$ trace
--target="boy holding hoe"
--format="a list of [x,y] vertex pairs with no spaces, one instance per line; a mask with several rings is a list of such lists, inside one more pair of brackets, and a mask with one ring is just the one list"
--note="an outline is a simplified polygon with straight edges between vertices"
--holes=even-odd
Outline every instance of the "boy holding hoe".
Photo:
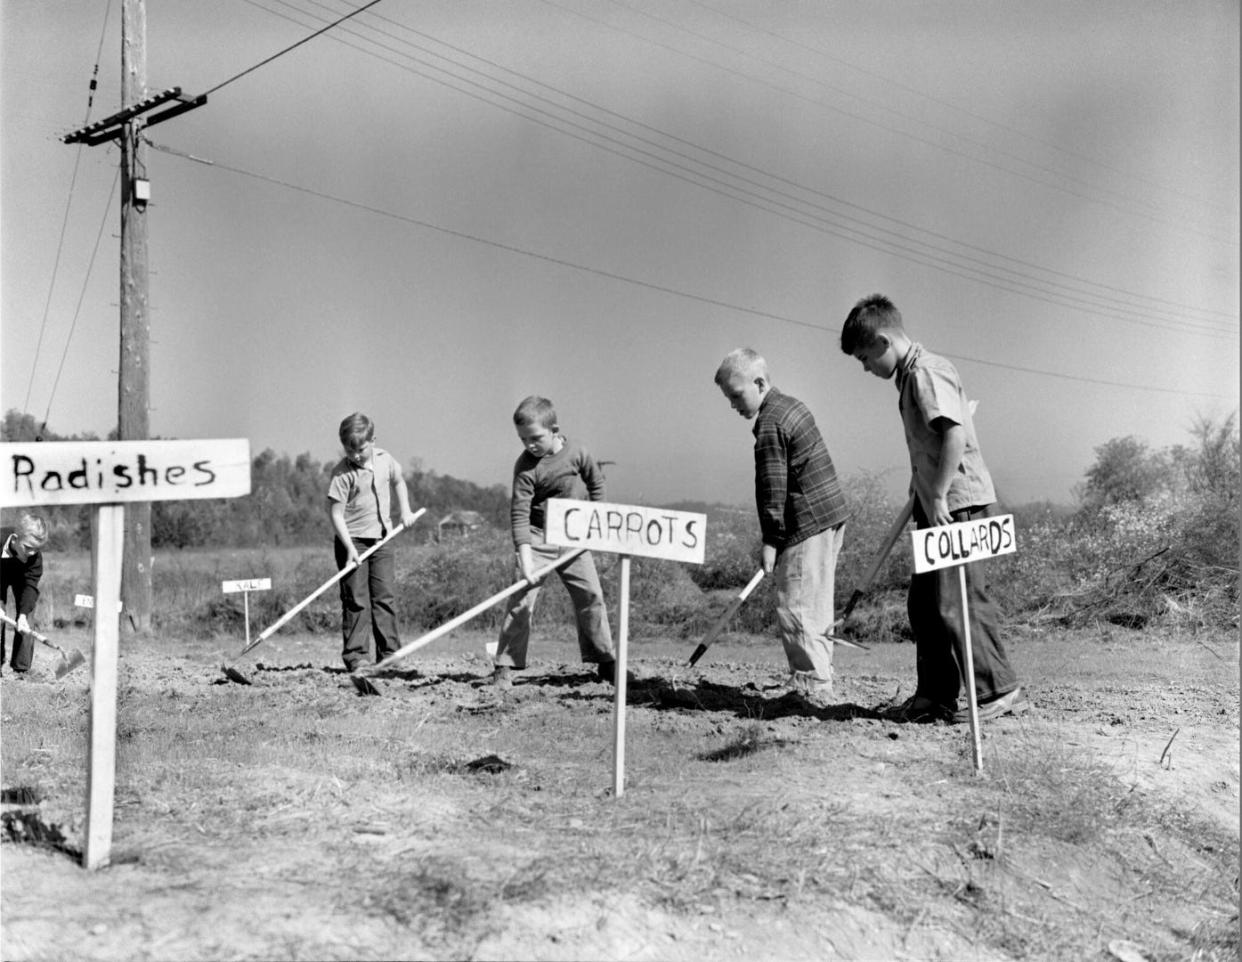
[[808,407],[771,385],[765,359],[751,348],[738,348],[727,355],[715,374],[715,383],[741,417],[754,421],[755,492],[762,536],[762,568],[774,577],[777,594],[777,614],[794,690],[815,700],[831,697],[833,681],[831,628],[834,620],[834,577],[848,509],[831,458]]
[[[549,498],[604,500],[604,474],[585,447],[561,434],[552,401],[531,395],[520,402],[512,418],[524,450],[514,465],[510,517],[520,577],[531,586],[511,598],[500,630],[491,682],[499,689],[511,688],[513,671],[525,669],[534,611],[541,586],[535,579],[537,560],[540,568],[556,560],[562,549],[544,543],[545,503]],[[591,553],[585,552],[556,571],[569,593],[575,610],[579,648],[583,664],[595,663],[598,679],[615,685],[615,656],[603,592]]]
[[395,553],[391,543],[381,545],[361,564],[359,556],[386,538],[392,529],[392,499],[395,494],[401,524],[412,525],[418,516],[410,509],[408,490],[400,466],[392,455],[374,444],[374,423],[364,414],[355,412],[341,421],[338,433],[345,457],[332,469],[327,495],[330,518],[334,533],[334,555],[338,571],[351,564],[358,565],[340,580],[344,664],[351,674],[362,666],[369,654],[371,633],[375,637],[375,661],[380,661],[401,648],[394,605]]
[[[982,458],[964,388],[952,363],[910,339],[898,310],[889,299],[876,293],[859,301],[848,314],[841,335],[841,350],[860,361],[865,371],[883,379],[896,379],[901,415],[912,468],[910,492],[914,498],[913,516],[919,529],[996,515],[993,482]],[[968,709],[956,708],[965,677],[963,666],[965,648],[958,572],[950,567],[912,576],[907,599],[908,616],[916,641],[917,685],[914,695],[894,711],[899,720],[911,722],[968,722]],[[1027,708],[1016,673],[1010,665],[1000,639],[998,610],[985,591],[980,564],[965,565],[974,673],[979,719],[989,719]]]
[[[9,594],[13,596],[16,607],[16,631],[14,635],[10,666],[18,678],[25,678],[30,670],[33,658],[34,639],[30,634],[29,616],[33,613],[40,593],[39,586],[43,572],[43,549],[49,538],[48,525],[44,518],[24,511],[18,518],[14,526],[0,529],[0,612],[6,607]],[[0,624],[0,668],[2,668],[7,647],[6,626]]]

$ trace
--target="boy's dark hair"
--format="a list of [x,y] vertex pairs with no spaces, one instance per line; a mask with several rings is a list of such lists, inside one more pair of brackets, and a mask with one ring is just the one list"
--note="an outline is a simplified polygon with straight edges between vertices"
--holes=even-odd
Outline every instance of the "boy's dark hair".
[[534,424],[538,424],[551,430],[558,428],[558,419],[552,401],[532,394],[520,402],[513,415],[514,424],[519,427]]
[[887,330],[904,330],[901,314],[891,300],[880,294],[873,294],[858,301],[848,315],[841,333],[841,351],[847,355],[853,356],[858,348],[868,348],[875,343],[877,333]]
[[344,447],[351,450],[374,438],[374,425],[370,418],[360,412],[354,412],[342,420],[339,427],[339,439]]

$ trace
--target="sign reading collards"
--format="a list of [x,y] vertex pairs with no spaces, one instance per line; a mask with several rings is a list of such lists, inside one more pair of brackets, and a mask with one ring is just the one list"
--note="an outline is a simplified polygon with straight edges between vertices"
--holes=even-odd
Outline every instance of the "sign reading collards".
[[1013,515],[1003,515],[915,530],[911,533],[915,571],[921,573],[952,566],[964,564],[1016,552],[1016,538]]

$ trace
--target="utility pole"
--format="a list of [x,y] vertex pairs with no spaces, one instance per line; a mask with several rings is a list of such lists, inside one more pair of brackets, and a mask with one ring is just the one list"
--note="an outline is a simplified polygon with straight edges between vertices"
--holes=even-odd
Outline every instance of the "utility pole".
[[[183,96],[180,87],[173,87],[151,96],[146,96],[146,33],[145,0],[123,0],[121,37],[122,109],[109,117],[69,133],[62,138],[65,144],[81,143],[91,146],[118,140],[121,151],[120,344],[118,407],[118,434],[120,440],[146,440],[149,436],[149,282],[146,207],[151,195],[145,157],[144,129],[207,103],[207,95]],[[131,502],[125,513],[121,599],[131,629],[142,634],[150,632],[152,604],[150,502]],[[149,111],[176,101],[148,118]]]
[[[145,161],[144,120],[140,114],[123,122],[121,129],[120,343],[118,425],[120,440],[149,438],[149,292],[147,204],[150,194]],[[126,508],[121,596],[131,630],[144,635],[150,631],[152,603],[151,503],[132,503]],[[121,43],[121,93],[123,105],[136,104],[146,98],[146,33],[145,0],[123,0]]]

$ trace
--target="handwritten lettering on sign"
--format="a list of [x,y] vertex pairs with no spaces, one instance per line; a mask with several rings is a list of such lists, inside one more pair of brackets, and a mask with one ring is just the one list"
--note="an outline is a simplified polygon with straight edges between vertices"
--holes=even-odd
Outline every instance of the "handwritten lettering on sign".
[[566,547],[585,547],[593,550],[701,564],[705,556],[706,514],[618,504],[550,498],[546,506],[545,537],[550,544]]
[[0,444],[0,506],[138,502],[233,497],[250,493],[250,455],[248,439],[186,440],[82,441]]
[[1016,538],[1013,515],[1004,515],[916,530],[911,533],[915,570],[918,574],[1016,552]]
[[232,593],[267,590],[271,589],[271,578],[265,578],[263,579],[235,580],[222,582],[222,593]]

